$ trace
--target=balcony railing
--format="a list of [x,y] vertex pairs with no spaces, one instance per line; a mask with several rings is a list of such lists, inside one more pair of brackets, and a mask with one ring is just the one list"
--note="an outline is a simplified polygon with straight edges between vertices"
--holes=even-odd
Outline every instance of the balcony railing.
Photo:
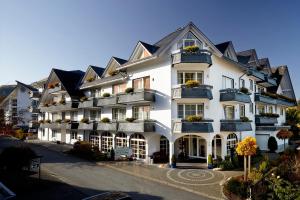
[[257,102],[269,104],[274,104],[275,106],[276,102],[276,99],[269,96],[264,95],[260,93],[255,93],[255,102]]
[[117,130],[118,125],[117,122],[112,122],[106,123],[102,122],[98,122],[97,129],[99,131],[111,131],[116,132]]
[[247,73],[247,75],[254,78],[258,81],[262,81],[265,80],[265,74],[253,68],[248,68]]
[[263,80],[261,81],[257,81],[257,83],[266,87],[276,86],[277,84],[275,79],[271,77],[267,74],[265,74],[265,76]]
[[117,105],[117,96],[112,96],[110,97],[102,97],[98,99],[97,106],[103,107],[104,106],[110,106]]
[[129,104],[143,103],[147,103],[154,102],[155,100],[155,95],[154,91],[146,89],[145,89],[143,90],[142,90],[126,94],[119,94],[118,97],[118,103],[121,104]]
[[220,120],[221,124],[220,129],[220,131],[224,131],[226,132],[231,131],[235,132],[236,131],[252,131],[251,122],[252,121],[246,122],[241,121],[243,120]]
[[182,51],[172,54],[172,63],[173,65],[183,63],[197,63],[202,64],[207,67],[211,66],[212,64],[211,56],[211,52],[210,52],[206,50],[199,50],[196,52],[187,52],[183,50],[180,50]]
[[255,121],[256,125],[261,125],[259,124],[268,125],[273,125],[278,123],[277,117],[271,117],[256,115],[255,117]]
[[173,132],[176,133],[208,133],[213,132],[213,128],[212,124],[213,120],[209,120],[207,119],[199,122],[189,122],[185,120],[174,120],[173,125]]
[[71,110],[77,108],[78,108],[79,103],[77,101],[75,102],[68,102],[64,104],[60,104],[45,106],[41,106],[40,109],[41,112],[51,112],[66,111]]
[[97,106],[97,99],[95,98],[91,98],[85,101],[80,102],[78,108],[92,108]]
[[80,130],[96,130],[97,128],[97,123],[93,122],[88,123],[84,123],[80,122],[78,128]]
[[249,94],[244,93],[242,92],[238,89],[234,89],[228,88],[230,89],[224,89],[220,90],[220,100],[221,102],[228,101],[238,102],[247,103],[251,103],[251,99],[249,95]]
[[290,129],[290,126],[282,125],[259,125],[261,126],[256,126],[256,131],[277,131],[283,129]]
[[48,88],[48,93],[54,93],[65,92],[65,90],[63,86],[61,85],[63,84],[59,84],[54,86],[52,87],[54,88]]
[[212,91],[212,86],[206,85],[201,85],[197,87],[195,87],[189,88],[184,85],[181,85],[181,86],[172,90],[172,97],[173,99],[190,98],[194,98],[209,99],[209,100],[213,99]]
[[145,132],[155,132],[155,121],[139,121],[137,120],[133,122],[119,122],[118,125],[118,131],[123,132],[136,132],[140,133]]

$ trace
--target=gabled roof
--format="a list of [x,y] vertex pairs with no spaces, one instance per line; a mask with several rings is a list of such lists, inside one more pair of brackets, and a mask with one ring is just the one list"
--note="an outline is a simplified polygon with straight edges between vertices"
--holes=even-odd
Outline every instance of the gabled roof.
[[127,62],[127,60],[121,58],[115,57],[111,57],[114,58],[116,61],[117,62],[121,65]]
[[237,55],[238,62],[242,63],[243,64],[248,64],[251,57],[252,56],[247,56]]
[[248,64],[252,64],[252,65],[256,66],[260,63],[258,63],[258,59],[257,54],[255,49],[248,49],[250,50],[240,51],[242,52],[237,52],[237,56],[239,57],[240,56],[249,57]]
[[30,84],[32,87],[39,88],[44,88],[44,87],[46,83],[48,78],[43,78],[45,79],[42,79],[38,81],[36,81]]
[[17,83],[18,84],[30,90],[31,91],[37,91],[39,90],[35,88],[30,85],[28,85],[18,81],[16,81]]
[[129,58],[129,62],[132,62],[136,60],[137,59],[134,59],[137,53],[137,52],[141,51],[141,48],[143,48],[147,51],[148,51],[150,55],[152,55],[160,48],[157,46],[153,45],[140,41],[139,40],[135,47],[130,57]]
[[90,67],[100,78],[105,70],[104,68],[90,65],[89,67]]
[[159,47],[154,45],[149,44],[141,41],[138,41],[152,54],[154,54],[157,50]]
[[103,78],[108,72],[108,71],[111,67],[113,63],[113,62],[117,63],[118,66],[122,66],[121,65],[126,63],[128,61],[117,57],[114,57],[113,55],[109,61],[105,69],[104,68],[104,72],[103,72],[101,77]]
[[17,85],[1,85],[0,88],[0,96],[7,96],[13,91],[16,86]]
[[224,42],[219,44],[214,45],[219,49],[220,52],[224,54],[229,45],[230,45],[231,41],[226,41],[228,42]]

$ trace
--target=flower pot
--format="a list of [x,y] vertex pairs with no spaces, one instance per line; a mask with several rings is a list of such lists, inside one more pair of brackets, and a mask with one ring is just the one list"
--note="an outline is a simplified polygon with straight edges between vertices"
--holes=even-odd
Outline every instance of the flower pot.
[[208,169],[213,169],[213,165],[212,164],[208,164]]
[[171,163],[171,168],[176,168],[176,163]]

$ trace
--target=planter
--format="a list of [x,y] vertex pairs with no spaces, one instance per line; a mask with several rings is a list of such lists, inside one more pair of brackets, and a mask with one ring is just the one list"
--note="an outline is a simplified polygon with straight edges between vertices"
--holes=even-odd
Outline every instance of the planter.
[[177,168],[176,163],[171,163],[171,168],[176,168],[176,166]]
[[213,169],[213,164],[208,164],[208,169]]

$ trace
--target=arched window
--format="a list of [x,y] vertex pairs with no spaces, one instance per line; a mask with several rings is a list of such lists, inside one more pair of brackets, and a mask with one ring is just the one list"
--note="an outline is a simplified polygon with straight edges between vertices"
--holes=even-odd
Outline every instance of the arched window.
[[101,136],[101,147],[102,151],[107,152],[108,152],[108,149],[109,151],[112,147],[113,138],[110,132],[103,132]]
[[236,147],[238,140],[236,134],[232,133],[228,135],[227,138],[227,155],[230,155],[231,151],[231,149]]
[[122,132],[118,132],[115,137],[115,144],[116,148],[119,147],[127,147],[127,136],[126,134]]
[[89,142],[90,142],[92,146],[96,146],[99,147],[100,138],[99,133],[95,131],[91,131],[90,134]]
[[168,139],[164,136],[161,136],[160,139],[160,152],[164,153],[165,155],[169,155],[169,143]]
[[131,137],[130,142],[130,146],[133,152],[133,157],[137,159],[145,159],[146,157],[146,141],[143,135],[139,134],[133,134]]

